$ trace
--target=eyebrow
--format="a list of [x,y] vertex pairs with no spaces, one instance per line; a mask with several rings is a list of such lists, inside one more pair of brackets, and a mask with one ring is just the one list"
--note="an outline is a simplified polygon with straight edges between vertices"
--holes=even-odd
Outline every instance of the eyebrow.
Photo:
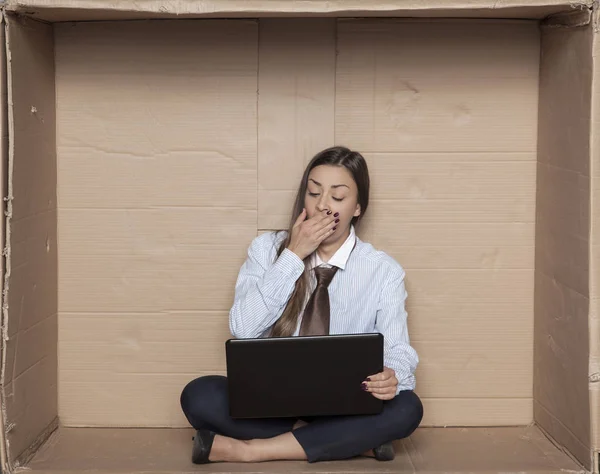
[[[345,187],[349,189],[349,186],[348,186],[344,184],[336,184],[338,185],[333,185],[330,187],[335,188]],[[322,187],[322,184],[315,180],[311,178],[310,177],[310,181],[311,181],[317,185],[321,187]]]

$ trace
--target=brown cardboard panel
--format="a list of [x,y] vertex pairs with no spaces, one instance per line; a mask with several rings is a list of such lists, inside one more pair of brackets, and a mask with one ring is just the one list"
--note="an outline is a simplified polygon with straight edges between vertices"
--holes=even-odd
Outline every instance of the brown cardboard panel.
[[61,428],[27,467],[34,473],[55,474],[95,472],[101,474],[113,472],[144,473],[164,473],[177,472],[186,474],[201,471],[206,473],[245,472],[338,473],[367,472],[396,473],[512,472],[531,473],[550,473],[581,472],[581,468],[553,445],[534,427],[525,428],[420,429],[409,439],[395,443],[396,458],[390,462],[379,462],[371,458],[359,457],[345,461],[310,464],[299,461],[271,462],[258,464],[215,463],[199,467],[190,463],[192,429],[134,429],[130,430]]
[[6,267],[8,283],[7,358],[4,362],[4,397],[9,461],[13,462],[36,441],[57,416],[57,336],[56,321],[57,307],[56,170],[55,137],[54,53],[52,27],[46,24],[9,16],[7,53],[10,57],[8,75],[10,139],[9,174],[9,188],[6,193],[13,196],[8,222],[12,233],[7,244],[10,249]]
[[[509,337],[501,339],[501,333],[495,336],[481,337],[481,331],[471,333],[471,337],[466,336],[456,337],[456,332],[442,341],[429,342],[413,336],[413,344],[418,353],[423,355],[417,376],[420,394],[433,398],[492,398],[496,397],[515,398],[519,397],[532,398],[532,366],[522,361],[532,361],[532,351],[528,344],[533,328],[527,328],[516,334],[505,332]],[[528,424],[532,418],[520,420],[520,424]],[[493,372],[488,368],[493,364]],[[461,345],[461,350],[455,349]],[[473,336],[478,338],[475,342]]]
[[11,259],[12,263],[8,301],[10,310],[10,319],[8,329],[9,338],[15,337],[21,331],[27,330],[47,318],[56,316],[57,308],[57,236],[56,225],[57,213],[55,209],[11,222]]
[[5,376],[7,380],[14,380],[33,367],[48,356],[56,361],[57,343],[57,315],[56,314],[46,318],[39,323],[29,328],[22,328],[16,337],[11,337],[7,342],[7,350],[10,357],[6,359],[13,361],[11,365],[7,365],[5,369]]
[[[531,270],[455,270],[434,269],[430,270],[412,270],[407,273],[408,308],[411,339],[421,358],[418,376],[419,392],[426,397],[483,398],[510,397],[531,397],[532,366],[533,358],[531,343],[533,336],[533,303],[531,299],[533,274]],[[521,423],[529,423],[528,419],[521,419]],[[465,411],[460,414],[470,419]],[[489,369],[493,363],[494,370]]]
[[48,425],[53,423],[57,415],[57,370],[56,357],[48,355],[8,383],[4,388],[4,398],[8,423],[6,427],[9,452],[12,462],[16,459],[35,442]]
[[589,469],[590,465],[591,430],[589,382],[589,278],[589,246],[590,154],[589,125],[592,78],[592,27],[543,29],[539,114],[537,204],[540,214],[536,226],[534,377],[535,420],[559,443],[564,446]]
[[295,190],[305,166],[315,153],[334,144],[334,107],[335,95],[336,23],[335,19],[262,19],[260,23],[258,125],[258,174],[259,178],[258,223],[259,228],[268,227],[274,213],[288,216],[282,227],[287,227],[294,198],[282,199],[277,190]]
[[175,259],[179,256],[189,256],[190,252],[213,248],[222,250],[229,249],[238,257],[246,253],[246,246],[256,236],[256,209],[222,208],[218,205],[212,206],[206,205],[202,207],[159,207],[152,209],[60,209],[61,241],[61,254],[68,258],[89,255],[132,256],[154,258]]
[[[535,307],[536,314],[534,346],[534,393],[536,421],[562,445],[566,446],[581,462],[589,462],[590,436],[588,369],[588,362],[581,363],[584,356],[579,353],[586,351],[588,346],[588,327],[579,322],[587,319],[589,310],[589,299],[540,272],[536,272]],[[575,350],[570,346],[576,341],[583,348]],[[554,393],[548,393],[546,387],[557,387]],[[582,404],[574,403],[573,400],[583,400]],[[565,384],[570,390],[564,390]]]
[[[581,148],[589,144],[590,136],[590,98],[592,74],[591,51],[591,33],[585,28],[563,29],[548,28],[543,30],[542,39],[543,54],[541,67],[540,112],[539,116],[540,126],[540,133],[538,145],[538,162],[550,165],[577,173],[585,177],[590,177],[590,159],[583,159],[583,154],[573,157],[573,146],[578,143]],[[545,100],[547,96],[553,100]],[[579,71],[578,75],[572,72]]]
[[520,426],[529,425],[533,417],[533,401],[531,397],[523,398],[422,398],[424,409],[424,416],[421,427],[479,427]]
[[[69,371],[61,369],[59,400],[60,419],[62,425],[72,427],[163,427],[167,428],[189,426],[181,410],[179,401],[181,392],[188,382],[198,377],[208,375],[225,375],[225,372],[210,370],[206,371],[196,370],[185,373],[172,370],[165,372],[116,372],[112,370],[77,370]],[[203,356],[202,341],[198,341],[195,351],[188,354],[189,358],[197,359],[199,368],[204,363]]]
[[62,255],[59,283],[61,312],[86,312],[91,310],[98,312],[145,312],[175,310],[228,310],[231,305],[236,278],[245,257],[245,249],[240,248],[247,244],[241,240],[239,248],[227,247],[201,247],[168,255],[131,255],[117,254],[112,258],[106,255]]
[[[409,296],[410,304],[417,307],[426,306],[440,308],[447,302],[469,306],[473,305],[505,303],[506,299],[503,295],[510,294],[510,300],[513,304],[513,310],[519,310],[523,313],[522,327],[530,326],[533,320],[526,314],[532,311],[532,303],[531,294],[533,274],[528,270],[451,270],[440,269],[436,270],[412,270],[410,276],[407,275],[406,284]],[[441,312],[437,317],[444,318]],[[457,333],[463,328],[456,328]]]
[[218,350],[228,335],[227,312],[231,305],[236,277],[257,227],[257,108],[258,27],[256,21],[237,21],[122,23],[59,25],[56,30],[57,62],[60,259],[60,421],[71,425],[124,426],[168,426],[182,417],[178,397],[186,383],[198,375],[223,371],[223,352]]
[[[109,204],[111,209],[156,209],[174,207],[202,206],[218,197],[218,206],[223,208],[256,209],[256,187],[249,184],[256,182],[256,156],[247,154],[247,150],[239,150],[235,155],[214,150],[196,150],[176,151],[154,155],[155,151],[145,150],[146,156],[136,156],[127,151],[107,150],[95,145],[92,140],[88,146],[59,145],[60,153],[59,170],[61,186],[59,192],[60,205],[62,209],[106,209]],[[95,123],[102,129],[114,121],[103,122],[99,119]],[[174,166],[177,170],[177,180],[158,178],[172,176]],[[236,183],[223,192],[223,183]],[[212,176],[213,180],[207,181],[205,176]],[[140,130],[131,133],[150,133]],[[106,143],[110,143],[109,137],[105,136]],[[195,128],[192,137],[199,132]],[[59,117],[62,109],[59,104]],[[63,89],[59,86],[59,95]],[[125,148],[131,145],[125,142]],[[73,124],[64,129],[69,130]]]
[[[529,220],[532,205],[524,199],[518,202],[504,201],[488,203],[485,199],[460,202],[440,200],[416,203],[406,200],[372,201],[358,236],[393,255],[407,270],[432,268],[461,269],[509,268],[518,269],[533,269],[533,222]],[[432,219],[427,220],[419,211]],[[477,222],[478,215],[482,223]]]
[[[61,372],[84,371],[98,371],[118,374],[191,373],[199,370],[221,372],[225,371],[225,341],[231,337],[228,325],[228,312],[198,312],[191,312],[113,314],[108,313],[92,314],[82,314],[62,313],[61,318],[60,339]],[[203,357],[189,357],[195,353]],[[207,338],[206,334],[211,334],[211,339]],[[202,341],[200,349],[198,341]]]
[[256,208],[256,121],[257,25],[252,21],[224,22],[215,21],[202,23],[178,22],[59,25],[56,30],[57,48],[58,139],[60,185],[60,207],[103,208],[121,208],[167,206],[214,206]]
[[[560,446],[567,450],[577,460],[581,459],[581,463],[591,466],[590,458],[591,458],[590,446],[582,443],[578,436],[562,423],[556,416],[551,413],[534,399],[534,416],[537,425],[547,433],[560,433]],[[555,440],[557,439],[548,434],[549,437]],[[589,473],[594,471],[585,471]]]
[[219,17],[303,15],[336,16],[423,16],[458,17],[542,18],[548,15],[564,11],[570,11],[573,6],[591,7],[591,0],[581,0],[570,2],[563,0],[537,0],[533,1],[515,0],[494,1],[490,0],[456,0],[452,1],[434,0],[414,0],[398,2],[379,1],[370,1],[368,5],[359,0],[314,1],[265,0],[180,0],[174,3],[166,3],[160,0],[126,1],[87,0],[82,4],[80,0],[8,0],[9,9],[33,15],[51,21],[100,20],[187,17]]
[[[60,410],[62,423],[68,425],[124,426],[186,426],[179,404],[179,395],[187,382],[202,374],[222,374],[225,370],[224,342],[230,338],[227,312],[209,312],[193,311],[146,314],[133,313],[117,314],[61,314],[60,340]],[[112,388],[107,391],[99,386]]]
[[[534,22],[468,21],[417,23],[399,20],[340,20],[338,27],[338,59],[336,89],[336,142],[346,144],[363,152],[445,153],[486,152],[534,152],[536,148],[538,64],[539,60],[539,32]],[[491,83],[495,93],[489,94]]]
[[398,245],[393,248],[386,243],[391,241],[384,236],[378,236],[377,242],[389,249],[389,253],[394,255],[397,260],[402,262],[402,265],[407,272],[417,269],[453,268],[458,269],[531,269],[533,262],[534,249],[533,245],[512,246],[500,246],[477,244],[472,247],[464,246],[441,245],[437,246],[406,246]]
[[360,237],[370,242],[375,246],[391,252],[397,248],[412,246],[428,247],[435,246],[443,246],[462,247],[471,245],[507,248],[515,246],[529,245],[533,244],[534,227],[533,223],[521,222],[502,223],[450,222],[404,222],[401,217],[392,213],[385,213],[385,205],[381,211],[373,209],[373,213],[366,215],[364,225],[360,230]]
[[[52,30],[50,26],[24,20],[20,22],[12,19],[12,32],[9,38],[11,61],[15,60],[9,72],[11,76],[11,111],[14,130],[14,149],[15,157],[12,175],[14,200],[12,217],[14,221],[56,208],[56,174],[55,147],[54,123],[55,115],[54,72]],[[23,77],[28,77],[31,81],[25,81]]]
[[[518,427],[512,428],[454,429],[450,430],[430,429],[418,431],[404,443],[412,461],[416,472],[433,472],[440,470],[447,472],[580,472],[582,468],[554,447],[535,427]],[[437,467],[443,459],[443,468]],[[461,454],[463,449],[467,449],[468,453]]]
[[[538,179],[543,185],[538,188],[537,222],[538,228],[544,231],[537,234],[537,245],[536,268],[544,274],[560,279],[564,285],[583,295],[589,296],[589,287],[590,265],[589,259],[590,195],[590,178],[574,172],[540,163],[538,167]],[[570,253],[569,258],[559,258],[566,248]]]
[[[491,201],[511,198],[530,202],[535,193],[530,184],[535,181],[536,169],[534,154],[486,154],[473,160],[471,154],[413,154],[409,153],[397,154],[370,154],[366,157],[373,186],[372,197],[376,199],[408,199],[418,202],[422,200],[447,200],[458,199],[466,201],[485,198]],[[533,220],[534,215],[531,211],[528,220]],[[471,219],[480,221],[475,216]]]

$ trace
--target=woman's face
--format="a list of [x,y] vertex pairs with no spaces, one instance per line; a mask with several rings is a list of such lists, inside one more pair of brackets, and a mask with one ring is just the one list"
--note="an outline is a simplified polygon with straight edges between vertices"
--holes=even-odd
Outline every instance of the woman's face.
[[334,241],[347,233],[350,227],[352,219],[360,214],[360,206],[358,202],[358,190],[355,182],[350,172],[342,166],[322,165],[312,169],[308,178],[307,190],[304,202],[308,219],[320,212],[330,210],[334,213],[338,212],[340,221],[336,230],[326,241]]

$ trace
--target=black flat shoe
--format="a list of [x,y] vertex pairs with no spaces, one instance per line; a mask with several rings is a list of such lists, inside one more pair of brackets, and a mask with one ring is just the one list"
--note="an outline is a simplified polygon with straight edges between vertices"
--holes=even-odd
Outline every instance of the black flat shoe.
[[193,438],[192,462],[195,464],[205,464],[210,462],[209,457],[214,439],[215,433],[211,431],[207,430],[198,430]]
[[375,457],[378,461],[392,461],[395,457],[395,452],[394,447],[392,442],[388,442],[381,445],[374,449],[373,448],[373,452]]

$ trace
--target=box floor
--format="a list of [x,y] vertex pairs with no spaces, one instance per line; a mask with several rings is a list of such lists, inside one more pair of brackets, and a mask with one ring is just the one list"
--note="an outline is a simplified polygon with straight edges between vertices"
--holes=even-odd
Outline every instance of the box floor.
[[581,467],[548,440],[537,427],[510,427],[508,428],[421,428],[410,439],[396,442],[396,459],[390,463],[362,457],[340,462],[309,463],[293,461],[250,464],[215,463],[198,467],[190,462],[192,429],[126,429],[92,428],[62,428],[56,431],[26,467],[29,472],[51,474],[92,472],[96,474],[111,473],[154,473],[230,472],[343,473],[376,473],[380,472],[393,473],[509,472],[562,473],[585,472]]

